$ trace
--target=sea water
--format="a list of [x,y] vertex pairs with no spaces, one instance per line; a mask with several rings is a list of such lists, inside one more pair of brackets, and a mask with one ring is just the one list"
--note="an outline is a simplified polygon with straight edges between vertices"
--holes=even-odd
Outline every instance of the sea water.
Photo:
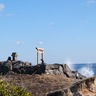
[[77,71],[83,75],[87,77],[89,77],[96,76],[96,63],[89,63],[91,64],[83,63],[85,64],[81,63],[83,64],[70,64],[72,65],[68,67],[71,67],[69,68],[75,71]]

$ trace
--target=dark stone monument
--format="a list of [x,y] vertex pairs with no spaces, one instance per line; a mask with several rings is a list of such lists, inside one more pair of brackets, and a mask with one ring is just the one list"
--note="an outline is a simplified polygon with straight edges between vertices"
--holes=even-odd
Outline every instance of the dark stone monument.
[[16,52],[13,52],[11,56],[12,56],[12,60],[15,61],[17,60],[17,56],[18,56]]

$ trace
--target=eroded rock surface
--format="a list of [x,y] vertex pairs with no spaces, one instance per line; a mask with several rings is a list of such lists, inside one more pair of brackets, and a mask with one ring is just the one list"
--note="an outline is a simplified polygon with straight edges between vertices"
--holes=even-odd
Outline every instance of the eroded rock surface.
[[13,82],[13,84],[17,86],[22,87],[27,90],[27,91],[32,92],[33,96],[96,96],[96,77],[94,77],[83,79],[69,78],[59,74],[60,75],[44,74],[40,75],[34,74],[35,75],[21,74],[12,74],[12,72],[10,76],[10,74],[3,76],[0,77],[3,80],[7,82]]
[[14,61],[6,60],[8,61],[0,62],[0,73],[5,75],[10,71],[12,71],[19,74],[53,74],[57,75],[60,74],[66,77],[79,79],[83,79],[86,77],[84,76],[78,72],[77,71],[73,71],[69,68],[67,64],[56,64],[58,63],[54,64],[40,64],[32,66],[32,64],[28,62],[18,61]]
[[16,73],[23,74],[55,74],[56,75],[61,74],[66,77],[80,79],[82,79],[86,77],[76,71],[72,71],[68,66],[67,64],[40,64],[32,66],[31,63],[27,62],[19,61],[13,61],[7,60],[9,61],[0,62],[0,73],[5,74],[6,74],[10,71],[12,71]]
[[78,72],[77,71],[73,71],[69,68],[67,64],[46,64],[45,67],[45,73],[48,74],[62,74],[67,77],[71,78],[75,78],[80,79],[87,78]]
[[92,78],[88,78],[80,81],[73,84],[67,88],[63,89],[53,92],[50,93],[46,96],[96,96],[96,77],[90,77]]

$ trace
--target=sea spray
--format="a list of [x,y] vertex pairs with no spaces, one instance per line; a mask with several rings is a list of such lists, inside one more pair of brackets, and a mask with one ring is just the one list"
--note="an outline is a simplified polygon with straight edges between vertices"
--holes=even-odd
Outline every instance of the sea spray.
[[74,65],[70,59],[68,57],[65,61],[65,65],[66,63],[71,70],[75,70]]
[[85,66],[81,67],[78,71],[78,72],[87,77],[91,77],[94,76],[94,72],[92,66],[92,64],[86,64]]

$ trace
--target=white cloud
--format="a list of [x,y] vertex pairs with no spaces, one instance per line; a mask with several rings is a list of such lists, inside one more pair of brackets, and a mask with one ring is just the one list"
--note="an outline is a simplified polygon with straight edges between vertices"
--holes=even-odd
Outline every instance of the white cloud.
[[43,45],[43,42],[41,41],[37,42],[41,45]]
[[1,3],[0,4],[0,11],[3,11],[5,7],[5,5]]
[[21,41],[17,41],[16,43],[17,45],[21,45],[25,43]]
[[91,5],[96,3],[96,1],[94,0],[88,0],[86,1],[87,5]]

